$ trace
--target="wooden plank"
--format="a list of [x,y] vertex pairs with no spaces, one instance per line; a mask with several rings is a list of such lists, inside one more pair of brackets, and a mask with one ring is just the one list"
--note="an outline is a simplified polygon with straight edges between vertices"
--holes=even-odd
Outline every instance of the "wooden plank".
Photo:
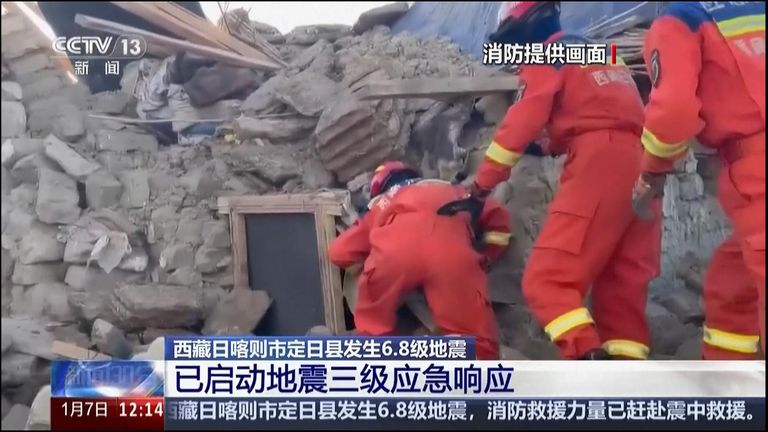
[[220,212],[225,214],[235,209],[242,211],[246,210],[251,213],[268,212],[313,212],[316,207],[320,206],[324,207],[324,211],[335,216],[341,215],[342,209],[341,203],[333,197],[327,196],[321,196],[310,194],[296,194],[292,195],[266,196],[245,195],[235,196],[219,196],[217,204]]
[[169,2],[158,2],[154,5],[167,14],[192,27],[199,28],[211,39],[235,52],[248,57],[255,56],[264,56],[278,63],[283,63],[279,57],[275,58],[271,53],[263,51],[251,46],[220,29],[208,21],[173,3]]
[[245,217],[243,213],[233,211],[230,215],[230,230],[233,260],[233,281],[235,289],[250,289],[249,285],[248,274],[247,239],[245,224]]
[[134,35],[143,37],[149,44],[157,44],[180,51],[186,51],[228,64],[257,69],[275,71],[282,67],[271,61],[267,60],[253,59],[222,50],[160,35],[141,29],[81,14],[77,14],[75,18],[76,23],[86,28],[108,32],[119,35]]
[[323,211],[323,207],[316,209],[316,226],[318,237],[318,249],[320,260],[320,265],[323,281],[324,296],[328,298],[327,302],[326,317],[327,326],[331,329],[334,334],[338,334],[342,331],[346,330],[344,316],[342,283],[339,269],[332,264],[328,256],[328,250],[332,241],[336,238],[336,233],[334,217]]
[[223,49],[228,49],[225,45],[207,37],[205,33],[199,27],[191,27],[181,22],[177,19],[164,13],[159,9],[157,4],[145,2],[131,2],[113,1],[111,3],[159,27],[169,31],[179,37],[187,40],[191,42]]
[[101,353],[83,348],[73,344],[59,341],[54,341],[51,349],[54,354],[65,358],[83,360],[111,360],[113,357]]
[[519,88],[519,80],[517,76],[511,75],[499,75],[501,76],[477,77],[437,78],[424,78],[370,82],[360,87],[355,93],[360,99],[367,100],[393,98],[412,98],[456,96],[469,95],[481,95],[515,91]]

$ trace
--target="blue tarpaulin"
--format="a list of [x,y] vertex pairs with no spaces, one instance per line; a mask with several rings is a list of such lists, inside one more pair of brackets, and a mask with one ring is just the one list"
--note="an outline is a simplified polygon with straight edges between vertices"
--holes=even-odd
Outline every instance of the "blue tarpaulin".
[[[482,54],[482,46],[489,34],[495,31],[498,11],[502,2],[414,2],[407,14],[392,27],[394,33],[406,31],[419,37],[448,36],[466,52],[480,58]],[[561,21],[564,29],[569,32],[578,32],[590,37],[599,38],[609,36],[643,23],[651,21],[659,12],[663,2],[561,2]]]

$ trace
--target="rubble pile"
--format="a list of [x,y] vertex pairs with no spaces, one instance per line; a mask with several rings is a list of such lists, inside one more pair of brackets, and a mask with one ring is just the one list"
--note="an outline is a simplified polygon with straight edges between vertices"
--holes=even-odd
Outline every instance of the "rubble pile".
[[[402,12],[402,5],[383,9],[379,17],[372,13],[355,26],[308,26],[283,35],[265,24],[237,22],[238,37],[247,43],[249,32],[256,32],[275,46],[289,66],[266,78],[239,106],[240,115],[202,142],[161,145],[154,130],[141,122],[119,121],[106,115],[136,117],[137,95],[116,91],[90,95],[85,86],[67,83],[60,71],[51,67],[43,44],[30,49],[14,11],[3,16],[2,149],[2,378],[4,415],[9,422],[28,421],[37,427],[44,425],[48,360],[62,354],[53,352],[54,341],[119,358],[154,358],[162,352],[162,338],[168,335],[249,333],[272,303],[263,291],[233,290],[229,226],[217,213],[216,197],[227,194],[293,193],[335,187],[350,190],[357,205],[365,203],[365,190],[375,165],[395,157],[419,166],[427,177],[452,178],[457,171],[473,171],[508,103],[503,95],[474,100],[386,99],[362,102],[354,92],[367,82],[401,78],[482,76],[488,72],[447,40],[420,40],[405,34],[394,35],[381,23]],[[669,181],[666,188],[663,273],[652,286],[648,309],[653,335],[652,350],[658,358],[695,358],[701,323],[701,272],[712,249],[729,230],[708,187],[715,172],[691,157]],[[510,180],[493,192],[513,213],[514,243],[488,275],[506,358],[556,359],[556,352],[524,304],[520,290],[521,271],[556,188],[562,159],[524,157]],[[10,35],[26,42],[5,46]],[[311,334],[325,334],[328,329],[311,329]]]

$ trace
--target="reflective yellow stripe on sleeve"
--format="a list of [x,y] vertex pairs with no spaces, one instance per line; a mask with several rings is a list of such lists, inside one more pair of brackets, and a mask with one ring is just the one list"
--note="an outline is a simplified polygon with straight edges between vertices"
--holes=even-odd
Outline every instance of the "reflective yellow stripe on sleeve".
[[703,331],[703,341],[707,344],[719,348],[730,351],[749,354],[758,352],[759,335],[744,335],[711,328],[704,326]]
[[717,23],[718,28],[723,35],[728,38],[737,37],[749,33],[761,31],[765,31],[765,14],[757,14],[744,16],[722,21]]
[[649,347],[643,344],[631,340],[617,339],[607,341],[603,344],[603,348],[610,356],[620,356],[643,360],[647,359],[649,352]]
[[521,157],[521,154],[508,150],[504,148],[496,142],[492,141],[485,154],[485,156],[494,161],[503,165],[509,166],[511,167],[515,165]]
[[659,158],[668,159],[672,158],[688,150],[689,143],[687,140],[679,143],[667,143],[658,139],[652,132],[647,129],[644,129],[642,135],[642,144],[647,152]]
[[587,308],[581,307],[566,313],[558,317],[545,326],[545,331],[549,336],[552,341],[555,341],[564,334],[577,327],[586,324],[590,324],[594,322]]
[[502,246],[507,246],[512,235],[509,233],[498,231],[489,231],[484,234],[483,238],[485,243],[490,244]]

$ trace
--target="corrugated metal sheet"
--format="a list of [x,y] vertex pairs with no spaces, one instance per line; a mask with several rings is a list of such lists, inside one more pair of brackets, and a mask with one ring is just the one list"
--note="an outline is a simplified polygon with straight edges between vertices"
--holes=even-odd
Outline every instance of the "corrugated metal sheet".
[[[407,14],[392,27],[395,33],[406,31],[422,37],[439,36],[448,36],[466,52],[478,58],[482,58],[482,45],[487,40],[487,36],[495,30],[498,11],[501,2],[415,2]],[[561,11],[561,21],[565,30],[571,32],[579,32],[591,37],[602,38],[620,32],[644,22],[649,22],[657,15],[664,2],[562,2]]]

